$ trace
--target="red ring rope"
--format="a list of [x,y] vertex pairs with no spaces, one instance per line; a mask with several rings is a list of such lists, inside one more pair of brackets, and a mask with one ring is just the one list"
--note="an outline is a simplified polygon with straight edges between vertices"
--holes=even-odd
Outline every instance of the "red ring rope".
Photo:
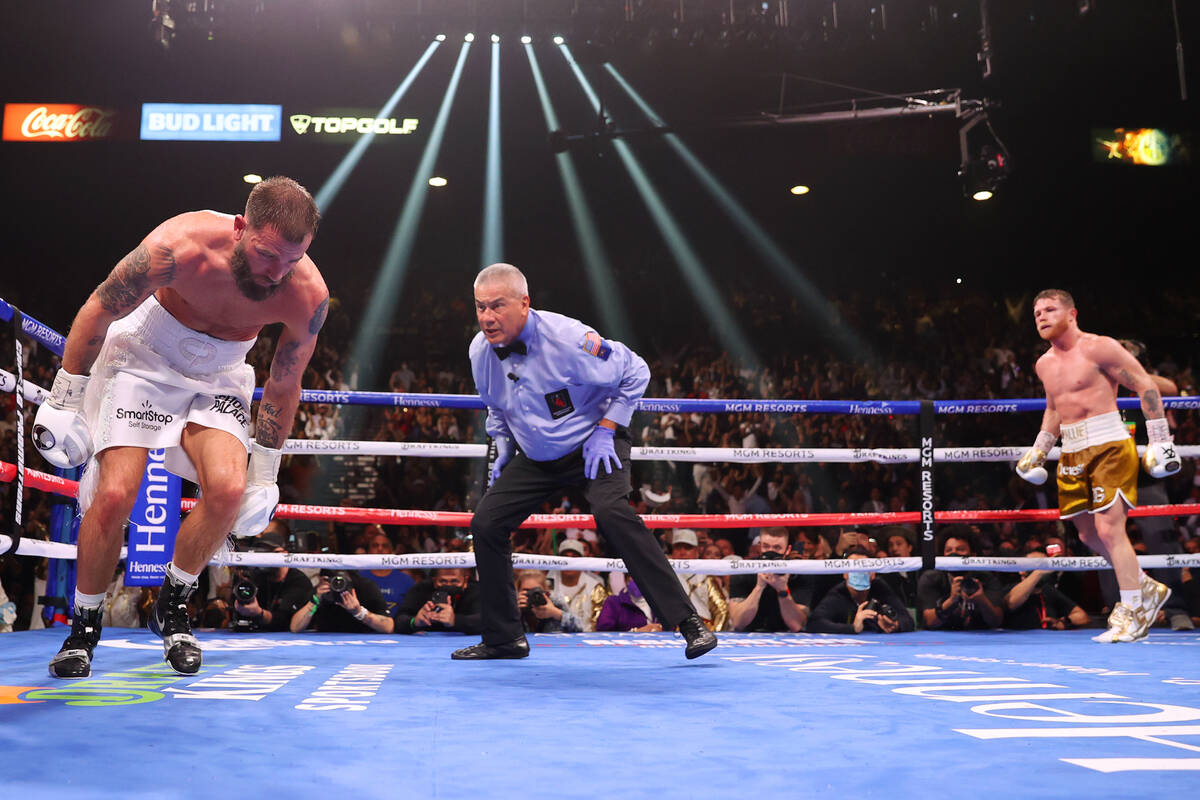
[[[655,529],[684,527],[710,529],[770,526],[807,527],[920,523],[921,511],[909,512],[715,515],[709,514],[654,514],[641,517],[648,528]],[[468,527],[473,514],[469,512],[448,512],[278,504],[275,516],[279,518],[348,523]],[[1059,509],[1015,509],[1011,510],[977,510],[935,511],[934,517],[936,522],[1025,522],[1054,521],[1059,519]],[[534,514],[520,527],[528,529],[565,528],[596,529],[592,515],[576,514]],[[78,482],[26,468],[26,486],[74,498],[78,491]],[[1185,516],[1200,514],[1200,504],[1176,504],[1137,507],[1129,510],[1130,517]],[[12,482],[16,476],[16,465],[0,461],[0,482]],[[181,503],[182,510],[189,511],[196,506],[197,500],[185,499]]]

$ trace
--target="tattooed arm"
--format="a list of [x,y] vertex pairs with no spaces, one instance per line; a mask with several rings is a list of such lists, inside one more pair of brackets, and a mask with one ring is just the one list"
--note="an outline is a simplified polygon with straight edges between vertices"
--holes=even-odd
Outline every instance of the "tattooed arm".
[[255,424],[255,441],[263,447],[280,449],[288,438],[298,406],[301,390],[301,380],[316,344],[317,336],[324,322],[328,309],[329,296],[324,284],[318,277],[314,291],[305,291],[302,295],[308,298],[305,322],[292,324],[285,321],[273,358],[268,379],[265,385]]
[[177,278],[178,264],[176,241],[164,230],[165,223],[119,262],[106,279],[94,290],[76,316],[71,326],[65,347],[62,365],[68,372],[79,375],[86,374],[95,360],[110,324],[128,314],[158,288],[171,284]]
[[1164,410],[1159,387],[1138,361],[1114,339],[1102,337],[1098,345],[1098,364],[1109,377],[1138,395],[1140,399],[1142,412],[1147,420],[1164,418]]

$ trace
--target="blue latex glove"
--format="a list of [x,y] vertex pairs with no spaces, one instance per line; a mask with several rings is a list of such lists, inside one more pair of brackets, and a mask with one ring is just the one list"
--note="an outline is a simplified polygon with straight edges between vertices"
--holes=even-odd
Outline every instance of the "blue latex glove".
[[611,474],[613,464],[618,469],[622,469],[622,465],[616,453],[614,445],[614,430],[604,426],[597,426],[584,443],[583,452],[585,463],[585,474],[588,479],[594,479],[598,474],[599,465],[603,462],[607,474]]
[[511,437],[505,436],[499,436],[494,439],[497,453],[489,478],[489,488],[499,476],[503,468],[512,458],[515,450],[514,441]]

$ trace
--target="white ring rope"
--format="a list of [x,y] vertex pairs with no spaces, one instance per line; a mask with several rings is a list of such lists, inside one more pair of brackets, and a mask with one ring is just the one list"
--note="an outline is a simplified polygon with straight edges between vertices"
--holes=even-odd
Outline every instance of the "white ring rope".
[[[426,553],[387,555],[373,554],[321,554],[238,552],[220,551],[211,563],[215,565],[253,567],[331,568],[358,570],[475,568],[475,553]],[[869,559],[758,560],[699,559],[689,560],[667,559],[673,570],[680,573],[722,575],[766,573],[789,574],[839,574],[845,572],[913,572],[921,569],[922,561],[920,557],[888,558]],[[1017,572],[1027,570],[1084,571],[1110,568],[1109,562],[1100,556],[1044,558],[972,557],[936,557],[936,568],[940,570]],[[530,568],[558,571],[628,572],[622,559],[592,558],[570,558],[514,552],[512,559],[514,569]],[[71,559],[76,557],[75,545],[22,538],[16,551],[18,555]],[[1145,569],[1200,567],[1200,554],[1138,556],[1138,563]],[[11,546],[11,538],[0,533],[0,552]]]
[[[675,461],[693,463],[894,463],[919,463],[921,456],[919,448],[745,448],[644,446],[631,448],[631,461]],[[282,450],[288,454],[347,455],[444,458],[485,458],[488,451],[485,444],[332,440],[314,439],[288,439]],[[934,462],[945,463],[1016,462],[1027,452],[1028,446],[995,446],[991,447],[943,447],[934,449]],[[46,390],[24,381],[24,396],[31,402],[40,404],[48,394]],[[1177,445],[1176,449],[1181,458],[1200,458],[1200,445]],[[10,373],[0,369],[0,391],[13,392],[16,378]],[[1047,460],[1057,461],[1061,450],[1055,446],[1047,456]],[[1139,456],[1145,451],[1145,446],[1137,446]]]

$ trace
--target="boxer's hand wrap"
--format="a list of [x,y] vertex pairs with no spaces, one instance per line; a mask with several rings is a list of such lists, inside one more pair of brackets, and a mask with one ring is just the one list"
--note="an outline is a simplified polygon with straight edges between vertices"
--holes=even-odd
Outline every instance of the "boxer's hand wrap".
[[256,536],[263,531],[271,520],[279,500],[279,491],[276,481],[283,451],[265,447],[254,441],[247,469],[247,479],[246,488],[235,520],[231,530],[232,535],[236,537]]
[[496,449],[496,457],[491,471],[489,477],[489,487],[496,481],[505,465],[510,461],[513,456],[515,449],[514,441],[512,437],[502,435],[494,438]]
[[1157,479],[1161,479],[1177,472],[1181,469],[1181,460],[1174,445],[1170,434],[1168,421],[1164,418],[1146,420],[1149,443],[1144,452],[1142,459],[1143,467],[1148,474]]
[[1018,476],[1034,485],[1042,485],[1048,479],[1048,473],[1043,465],[1049,452],[1053,447],[1057,437],[1049,432],[1042,429],[1038,435],[1031,449],[1025,453],[1016,466],[1016,472]]
[[79,466],[86,462],[92,452],[92,437],[82,411],[84,391],[89,380],[87,376],[74,375],[61,368],[56,375],[49,398],[40,406],[35,416],[32,434],[34,445],[46,460],[56,467],[65,469]]

